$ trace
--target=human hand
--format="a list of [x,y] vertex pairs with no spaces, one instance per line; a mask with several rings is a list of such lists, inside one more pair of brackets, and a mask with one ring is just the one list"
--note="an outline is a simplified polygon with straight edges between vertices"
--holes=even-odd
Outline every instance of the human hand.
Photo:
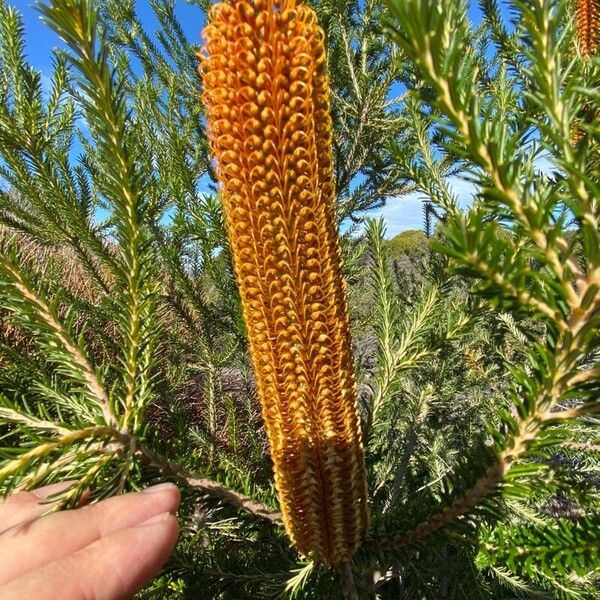
[[178,525],[174,514],[180,502],[179,490],[173,484],[163,484],[149,488],[140,493],[132,493],[110,498],[90,506],[44,515],[52,505],[42,500],[69,487],[68,483],[48,486],[31,492],[21,492],[7,498],[0,506],[0,599],[5,600],[118,600],[129,598],[154,576],[173,550],[178,536]]

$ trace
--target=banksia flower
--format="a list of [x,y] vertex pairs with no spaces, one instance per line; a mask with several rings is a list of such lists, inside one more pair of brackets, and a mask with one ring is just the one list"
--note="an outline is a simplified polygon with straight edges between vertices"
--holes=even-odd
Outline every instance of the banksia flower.
[[[576,13],[577,21],[576,28],[577,38],[580,50],[583,55],[588,57],[593,56],[597,53],[600,42],[600,0],[575,0],[576,4]],[[585,135],[580,127],[575,126],[573,130],[571,138],[574,145],[578,144],[584,139]],[[589,106],[580,111],[579,117],[585,120],[587,112],[588,121],[590,117],[595,121],[600,117],[598,111],[590,115]]]
[[576,0],[577,32],[577,36],[582,54],[590,56],[596,53],[600,39],[600,0]]
[[203,99],[207,110],[208,134],[217,162],[217,174],[222,186],[225,215],[257,382],[274,465],[276,483],[286,531],[301,553],[334,566],[353,555],[368,526],[364,462],[344,286],[340,268],[340,258],[335,217],[331,149],[332,135],[323,33],[312,10],[294,0],[257,0],[250,2],[235,0],[230,4],[218,3],[210,12],[200,70],[204,83]]

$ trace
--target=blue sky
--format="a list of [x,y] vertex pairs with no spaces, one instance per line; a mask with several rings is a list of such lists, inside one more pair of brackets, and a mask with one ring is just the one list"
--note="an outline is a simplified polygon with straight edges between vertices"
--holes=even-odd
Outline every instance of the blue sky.
[[[27,52],[30,62],[44,74],[51,73],[51,49],[61,44],[58,38],[41,21],[33,0],[8,0],[23,14],[26,33]],[[387,222],[387,235],[390,237],[406,229],[421,229],[423,223],[422,194],[413,194],[399,198],[390,198],[386,206],[373,214],[373,216],[382,215]],[[200,34],[203,24],[202,13],[198,7],[189,5],[185,0],[177,0],[176,11],[187,35],[190,40],[200,40]],[[449,183],[463,205],[467,204],[475,191],[473,185],[458,178],[453,178]],[[138,15],[147,29],[151,32],[155,26],[155,21],[149,2],[145,0],[137,0]],[[477,23],[480,14],[476,2],[472,0],[470,14],[472,19]]]
[[[8,0],[15,7],[23,14],[26,30],[27,48],[32,64],[44,72],[50,70],[51,63],[50,58],[50,50],[59,43],[55,35],[40,21],[38,12],[34,8],[35,0]],[[177,0],[176,10],[184,29],[190,40],[200,40],[200,33],[203,23],[201,10],[196,6],[189,5],[185,0]],[[148,0],[136,0],[138,14],[144,24],[151,30],[155,22]],[[479,20],[480,13],[476,2],[472,1],[470,14],[474,21]]]
[[[51,68],[51,48],[60,45],[60,41],[55,34],[46,27],[39,18],[39,14],[35,8],[36,0],[7,0],[19,10],[24,18],[28,55],[32,65],[44,72],[49,72]],[[202,11],[196,6],[191,6],[184,0],[177,0],[176,12],[189,39],[200,41],[200,33],[203,26]],[[136,0],[138,15],[149,31],[153,30],[156,22],[149,2],[145,0]]]

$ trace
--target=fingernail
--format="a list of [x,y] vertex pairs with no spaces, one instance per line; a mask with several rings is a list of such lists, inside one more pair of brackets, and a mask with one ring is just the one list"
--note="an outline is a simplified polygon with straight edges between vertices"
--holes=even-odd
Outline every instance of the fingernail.
[[167,482],[149,487],[141,492],[145,494],[150,494],[162,492],[168,490],[176,489],[177,486],[170,482]]
[[164,512],[157,515],[137,525],[137,527],[141,527],[149,525],[153,525],[167,520],[172,514],[168,512]]

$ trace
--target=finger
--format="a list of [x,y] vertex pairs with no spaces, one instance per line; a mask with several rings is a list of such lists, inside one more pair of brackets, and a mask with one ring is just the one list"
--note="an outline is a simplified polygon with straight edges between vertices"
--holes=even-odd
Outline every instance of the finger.
[[50,485],[30,491],[25,491],[14,494],[8,497],[4,502],[0,504],[0,534],[6,530],[19,524],[39,518],[48,511],[52,507],[52,503],[44,502],[48,498],[65,490],[77,483],[73,481],[68,481]]
[[172,484],[164,484],[148,489],[141,493],[128,494],[111,498],[84,508],[51,514],[34,521],[24,523],[4,532],[0,538],[0,554],[3,558],[0,573],[0,585],[62,557],[75,552],[101,538],[109,535],[119,530],[134,526],[160,513],[174,513],[177,509],[180,498],[179,490]]
[[178,535],[177,519],[167,512],[135,527],[121,530],[99,540],[73,554],[61,558],[21,577],[0,588],[0,597],[4,600],[21,600],[25,598],[43,598],[47,600],[128,600],[155,575],[174,549]]

